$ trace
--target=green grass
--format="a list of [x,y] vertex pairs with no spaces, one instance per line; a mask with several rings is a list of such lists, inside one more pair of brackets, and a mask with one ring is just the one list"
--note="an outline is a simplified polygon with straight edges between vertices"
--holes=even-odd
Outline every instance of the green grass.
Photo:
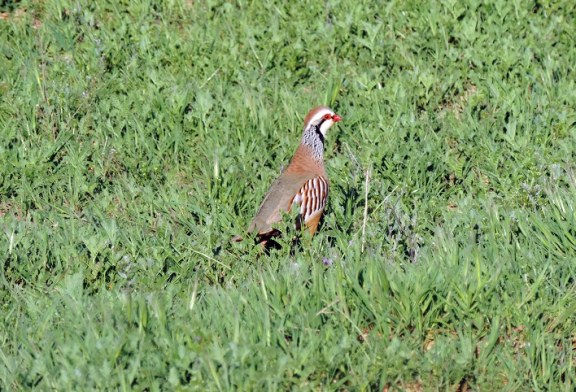
[[[349,0],[301,3],[181,1],[98,2],[64,1],[3,1],[0,23],[0,390],[183,389],[212,390],[558,390],[573,391],[576,386],[576,55],[576,10],[571,1],[359,2]],[[251,241],[230,245],[229,238],[244,231],[268,187],[298,145],[304,113],[314,105],[329,104],[345,119],[328,134],[326,158],[331,184],[329,207],[319,234],[293,257],[287,247],[265,258]],[[370,172],[366,219],[364,219],[366,172]]]

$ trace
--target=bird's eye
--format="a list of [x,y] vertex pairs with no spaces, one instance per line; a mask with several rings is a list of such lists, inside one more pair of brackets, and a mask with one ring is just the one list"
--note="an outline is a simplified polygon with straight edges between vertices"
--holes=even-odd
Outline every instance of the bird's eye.
[[324,115],[323,118],[324,120],[328,120],[332,119],[332,115],[328,113]]

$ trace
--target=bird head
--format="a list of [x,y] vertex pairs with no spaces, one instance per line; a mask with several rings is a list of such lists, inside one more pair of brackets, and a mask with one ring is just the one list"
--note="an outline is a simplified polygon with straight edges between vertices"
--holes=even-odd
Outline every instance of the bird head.
[[312,126],[316,126],[324,137],[329,129],[333,124],[342,120],[342,119],[339,115],[335,113],[328,107],[321,106],[313,109],[309,112],[305,118],[304,123],[304,130]]

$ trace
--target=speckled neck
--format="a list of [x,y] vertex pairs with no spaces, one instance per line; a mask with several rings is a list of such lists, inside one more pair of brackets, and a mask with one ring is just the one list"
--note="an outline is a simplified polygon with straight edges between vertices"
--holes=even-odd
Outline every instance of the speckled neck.
[[302,139],[302,144],[310,148],[314,160],[320,163],[323,163],[324,141],[324,137],[320,131],[319,127],[315,125],[311,125],[305,129]]

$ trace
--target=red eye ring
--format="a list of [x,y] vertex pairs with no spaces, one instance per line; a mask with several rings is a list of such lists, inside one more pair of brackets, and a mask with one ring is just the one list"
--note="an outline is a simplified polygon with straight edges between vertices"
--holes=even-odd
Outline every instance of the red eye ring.
[[328,120],[332,119],[332,115],[329,113],[328,113],[324,115],[323,118],[324,120]]

